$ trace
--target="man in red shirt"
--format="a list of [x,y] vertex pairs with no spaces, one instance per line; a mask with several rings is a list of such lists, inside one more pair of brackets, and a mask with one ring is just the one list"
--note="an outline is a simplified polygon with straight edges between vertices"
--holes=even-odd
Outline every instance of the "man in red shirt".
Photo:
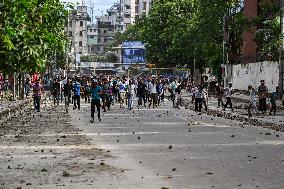
[[33,87],[33,95],[35,110],[36,108],[37,112],[40,112],[40,106],[41,96],[44,92],[43,87],[40,83],[40,80],[38,79]]

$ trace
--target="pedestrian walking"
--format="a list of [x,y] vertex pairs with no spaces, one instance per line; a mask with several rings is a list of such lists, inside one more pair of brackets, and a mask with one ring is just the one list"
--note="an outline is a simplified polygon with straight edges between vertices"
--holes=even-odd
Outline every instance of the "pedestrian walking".
[[265,85],[265,80],[261,80],[261,82],[260,80],[261,84],[258,88],[259,102],[259,110],[263,112],[261,113],[264,113],[265,115],[267,108],[266,99],[268,96],[268,89]]
[[272,111],[275,116],[276,114],[277,107],[276,105],[276,101],[279,97],[279,87],[276,87],[276,90],[273,92],[272,93],[270,96],[270,100],[271,106],[270,110],[269,115],[272,115]]
[[230,86],[226,88],[224,93],[225,99],[226,97],[226,102],[223,109],[225,112],[225,110],[229,104],[231,110],[233,111],[232,99],[231,97],[233,93],[232,83],[230,81],[229,85]]
[[138,106],[141,106],[142,104],[143,103],[146,108],[146,98],[147,88],[143,80],[139,80],[138,83],[137,91],[138,101]]
[[81,85],[79,81],[79,79],[77,79],[74,84],[73,86],[74,100],[73,98],[74,104],[73,110],[74,108],[75,110],[78,106],[78,110],[80,110],[80,103],[81,89]]
[[38,79],[33,87],[33,98],[35,110],[38,112],[40,112],[40,109],[41,97],[44,92],[43,87],[40,83],[40,80]]
[[92,83],[92,85],[90,89],[91,101],[91,121],[89,122],[93,123],[94,121],[94,117],[95,109],[97,109],[97,116],[99,121],[101,121],[100,114],[100,109],[101,105],[100,101],[101,101],[102,88],[98,85],[97,80],[93,80]]

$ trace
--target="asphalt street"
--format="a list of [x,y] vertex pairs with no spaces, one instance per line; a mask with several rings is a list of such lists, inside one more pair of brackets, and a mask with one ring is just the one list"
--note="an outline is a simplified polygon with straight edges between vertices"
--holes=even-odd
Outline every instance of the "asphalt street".
[[204,115],[199,115],[190,110],[172,108],[170,102],[166,102],[157,109],[140,108],[136,107],[132,110],[122,109],[117,105],[107,112],[103,113],[101,123],[97,119],[94,124],[89,123],[90,117],[90,108],[88,104],[83,104],[83,109],[70,112],[72,123],[92,140],[90,141],[100,148],[109,151],[114,158],[106,160],[108,164],[126,170],[119,177],[99,178],[95,188],[119,188],[124,189],[151,188],[200,189],[212,188],[225,189],[241,188],[246,189],[258,188],[271,189],[284,189],[284,135],[270,130],[259,128],[235,121]]

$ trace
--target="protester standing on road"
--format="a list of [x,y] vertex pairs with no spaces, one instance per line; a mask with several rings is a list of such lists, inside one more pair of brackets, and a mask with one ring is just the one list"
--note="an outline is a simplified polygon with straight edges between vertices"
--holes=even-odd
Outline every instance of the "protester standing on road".
[[100,103],[101,99],[102,89],[97,83],[97,80],[93,80],[92,83],[92,85],[90,90],[91,100],[92,98],[91,103],[91,118],[92,118],[90,122],[93,123],[94,121],[94,116],[95,110],[97,107],[97,112],[98,120],[101,121],[100,114],[100,108],[101,104]]
[[80,110],[80,99],[81,85],[78,79],[77,79],[74,84],[73,86],[74,100],[74,105],[73,109],[76,109],[78,105],[78,110]]
[[138,106],[141,106],[142,104],[142,99],[143,101],[144,107],[146,107],[146,98],[147,88],[145,84],[142,80],[139,80],[138,83],[137,91],[138,101]]
[[216,84],[216,88],[217,96],[218,104],[217,108],[219,108],[221,106],[222,109],[224,106],[223,98],[224,94],[224,88],[223,87],[218,85],[218,83]]
[[224,95],[226,99],[226,104],[224,106],[223,110],[225,110],[229,104],[231,110],[233,111],[233,108],[232,101],[231,97],[233,93],[232,82],[229,82],[229,87],[226,88],[224,94]]
[[265,85],[265,81],[263,80],[259,81],[261,82],[261,84],[258,88],[259,102],[259,110],[263,112],[261,113],[266,113],[267,107],[266,103],[266,99],[268,95],[268,89]]
[[40,80],[38,79],[33,87],[33,97],[35,109],[38,111],[36,112],[40,112],[40,110],[41,96],[44,92],[43,87],[40,83]]
[[276,114],[276,101],[279,97],[279,87],[276,87],[276,91],[272,92],[272,94],[270,96],[270,100],[271,106],[270,110],[269,115],[272,115],[272,111],[273,112],[275,116]]
[[132,80],[130,80],[128,85],[127,88],[126,94],[128,99],[128,109],[131,110],[133,106],[133,98],[135,94],[135,89],[136,87]]
[[149,84],[150,98],[149,109],[151,106],[151,104],[153,104],[153,108],[156,108],[157,106],[157,98],[158,94],[157,89],[157,84],[155,79],[152,79],[151,83],[150,81]]
[[[27,76],[25,83],[25,87],[24,85],[25,89],[25,93],[26,99],[29,95],[30,93],[30,89],[31,83],[30,85],[30,80]],[[1,91],[0,93],[1,95]]]
[[123,108],[123,106],[126,100],[126,91],[127,85],[125,80],[123,80],[121,84],[119,86],[119,94],[120,104],[120,108]]
[[59,105],[59,101],[60,89],[60,84],[57,78],[55,78],[52,86],[53,95],[54,107],[56,104]]
[[65,101],[66,111],[68,111],[68,109],[70,102],[72,91],[72,87],[73,89],[71,81],[68,77],[67,82],[68,83],[64,84],[64,97]]
[[251,117],[252,117],[252,111],[253,109],[256,114],[258,112],[256,102],[256,90],[250,85],[249,84],[248,89],[250,95],[250,99],[248,107],[248,116]]
[[196,89],[194,92],[195,104],[195,111],[197,112],[201,112],[202,108],[203,99],[204,95],[203,92],[203,88],[201,87],[199,87],[197,91]]

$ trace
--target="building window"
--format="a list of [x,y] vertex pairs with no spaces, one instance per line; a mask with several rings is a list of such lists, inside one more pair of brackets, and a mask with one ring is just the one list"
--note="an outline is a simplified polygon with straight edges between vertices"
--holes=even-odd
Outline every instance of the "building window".
[[143,10],[146,10],[147,6],[147,2],[143,2]]
[[104,42],[107,42],[107,38],[104,38]]
[[98,42],[101,42],[101,38],[98,38]]
[[79,36],[83,36],[83,32],[81,31],[80,30]]
[[101,33],[101,30],[98,30],[98,33]]
[[91,29],[88,31],[92,32],[94,30]]
[[135,0],[135,3],[136,5],[139,4],[139,0]]
[[135,8],[135,14],[138,14],[139,12],[139,7],[137,5]]
[[93,32],[96,32],[96,29],[94,29]]
[[69,36],[72,37],[72,31],[69,31]]
[[107,30],[104,30],[104,33],[107,33]]
[[93,39],[95,37],[92,35],[88,36]]
[[114,30],[109,28],[108,31],[112,31]]
[[82,44],[82,41],[79,41],[79,45],[81,48]]
[[80,21],[80,27],[83,27],[83,21]]
[[125,5],[125,9],[130,9],[131,8],[130,5]]

